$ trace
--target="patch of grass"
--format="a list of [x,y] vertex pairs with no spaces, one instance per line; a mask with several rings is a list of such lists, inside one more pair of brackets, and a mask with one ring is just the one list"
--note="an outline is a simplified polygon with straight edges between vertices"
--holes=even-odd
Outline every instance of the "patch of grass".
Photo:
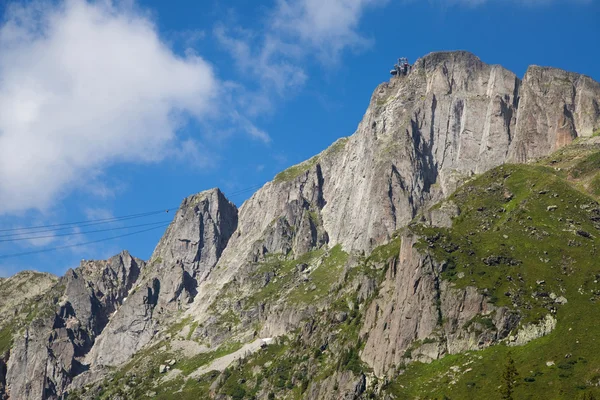
[[[461,206],[462,214],[456,218],[452,229],[415,226],[415,230],[426,238],[418,245],[424,250],[429,251],[439,260],[446,264],[441,277],[455,283],[458,287],[477,286],[498,305],[512,307],[516,304],[523,316],[523,323],[535,322],[549,312],[551,301],[547,296],[551,292],[562,294],[569,290],[576,293],[578,284],[592,276],[595,270],[595,255],[600,233],[593,220],[593,210],[600,209],[595,200],[590,198],[556,175],[553,170],[545,167],[520,165],[500,167],[487,173],[459,189],[451,198]],[[578,278],[556,280],[556,275],[569,276],[576,274]],[[587,238],[580,235],[589,233],[592,237]],[[545,281],[543,285],[538,285],[537,281]],[[533,293],[546,293],[539,297]]]
[[4,355],[5,352],[9,350],[12,345],[13,336],[13,332],[14,326],[10,324],[0,329],[0,357]]
[[590,181],[587,188],[590,193],[595,196],[600,197],[600,173],[597,173]]
[[198,322],[196,321],[195,321],[191,324],[189,332],[186,338],[186,340],[191,340],[193,335],[193,334],[198,326]]
[[[458,287],[475,286],[485,294],[490,302],[516,310],[521,316],[521,324],[534,322],[554,311],[558,322],[555,330],[548,335],[518,347],[496,345],[481,351],[450,355],[429,364],[415,363],[409,365],[404,373],[387,387],[388,392],[400,398],[500,398],[496,388],[501,385],[502,369],[510,349],[521,377],[514,396],[519,399],[538,399],[541,392],[549,399],[576,399],[585,391],[598,396],[600,379],[600,326],[594,322],[600,318],[600,267],[597,262],[600,245],[600,205],[591,197],[584,193],[560,171],[540,165],[506,165],[488,172],[463,186],[450,198],[461,206],[461,214],[450,229],[414,225],[410,228],[424,237],[417,247],[429,252],[444,265],[441,276]],[[576,177],[591,174],[600,158],[587,156],[573,164]],[[479,316],[466,324],[468,329],[475,324],[492,329],[492,317]],[[551,293],[568,298],[568,304],[560,305],[552,300]]]
[[378,247],[373,250],[368,258],[368,260],[376,263],[387,262],[392,258],[398,256],[400,251],[401,239],[402,238],[398,237],[393,239],[388,243],[384,245]]
[[570,175],[574,178],[580,178],[587,175],[591,173],[597,173],[600,169],[600,152],[596,152],[586,157],[573,166],[570,171]]
[[336,153],[344,149],[349,140],[348,137],[344,137],[335,141],[326,151],[326,152],[331,153]]
[[308,160],[296,165],[292,166],[276,175],[274,179],[274,183],[288,182],[293,180],[300,176],[309,170],[318,163],[319,156],[314,156]]
[[336,245],[323,257],[320,264],[314,267],[309,276],[309,281],[302,283],[292,290],[286,298],[292,303],[308,303],[312,301],[316,298],[320,298],[327,295],[333,288],[334,284],[340,279],[344,267],[348,259],[348,254],[342,250],[341,245]]
[[312,265],[324,254],[324,250],[319,249],[304,254],[296,259],[285,259],[282,257],[272,257],[262,263],[258,266],[254,275],[256,279],[260,279],[262,275],[269,272],[274,273],[274,276],[268,284],[257,290],[250,296],[246,298],[245,303],[248,307],[263,303],[275,298],[282,298],[285,294],[286,290],[292,287],[293,279],[298,278],[296,271],[296,266],[302,264]]
[[292,166],[276,175],[274,179],[274,183],[288,182],[297,178],[317,165],[322,156],[331,155],[339,152],[343,150],[348,142],[348,138],[344,137],[337,140],[329,147],[320,154],[313,157],[299,164]]
[[190,325],[192,321],[192,317],[187,317],[169,326],[168,330],[167,328],[167,333],[172,335],[176,335],[183,330],[186,326]]

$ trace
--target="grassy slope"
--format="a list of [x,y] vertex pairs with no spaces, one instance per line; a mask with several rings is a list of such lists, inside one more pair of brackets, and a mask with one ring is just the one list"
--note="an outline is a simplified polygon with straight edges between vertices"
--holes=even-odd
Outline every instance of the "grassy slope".
[[[572,146],[557,153],[538,165],[500,167],[481,176],[459,189],[452,197],[462,210],[452,229],[411,228],[427,238],[420,244],[440,259],[449,261],[442,277],[460,286],[474,285],[487,292],[491,302],[520,309],[524,323],[535,322],[556,308],[557,328],[549,335],[521,347],[496,346],[482,351],[451,355],[430,364],[414,363],[401,375],[387,384],[386,391],[399,399],[429,398],[472,399],[500,399],[498,388],[508,352],[512,352],[520,375],[515,399],[576,399],[587,393],[600,394],[595,385],[600,383],[600,329],[595,323],[600,316],[596,295],[600,296],[600,265],[596,262],[600,231],[595,227],[596,207],[595,192],[591,182],[598,177],[598,154],[577,146]],[[359,275],[371,276],[381,282],[386,261],[398,253],[400,241],[396,239],[379,248],[344,275],[340,276],[348,256],[337,247],[329,251],[318,250],[294,260],[274,257],[256,267],[257,278],[272,270],[277,278],[255,292],[244,303],[252,304],[277,298],[295,304],[329,296],[330,305],[317,320],[319,328],[336,331],[335,349],[320,351],[319,342],[301,342],[299,333],[293,333],[229,369],[221,376],[217,391],[234,399],[250,398],[259,393],[272,393],[273,398],[300,399],[309,384],[331,376],[336,371],[369,372],[357,356],[360,349],[359,331],[365,304],[358,304],[354,293],[345,289]],[[149,393],[160,399],[204,398],[219,374],[212,372],[197,381],[179,378],[157,388],[152,384],[158,378],[157,366],[172,355],[153,350],[151,362],[141,354],[136,364],[151,366],[150,370],[138,369],[136,380],[144,383],[137,388],[135,398],[146,398]],[[178,362],[175,367],[189,371],[229,351],[225,345],[213,353]],[[316,289],[307,292],[304,282],[296,286],[296,267],[301,262],[311,266]],[[330,313],[334,310],[348,312],[349,318],[341,324],[331,326]],[[568,304],[558,305],[538,293],[554,293],[568,299]],[[133,377],[120,370],[117,375],[120,388]],[[332,290],[331,285],[341,277],[343,282],[340,289]],[[546,366],[547,361],[554,361],[554,366]],[[592,237],[582,236],[581,232],[588,232]],[[551,212],[548,207],[559,206]]]
[[[598,204],[582,182],[598,173],[600,153],[587,154],[571,153],[567,150],[543,163],[563,165],[560,170],[542,165],[503,166],[487,173],[459,189],[451,198],[461,206],[462,215],[455,219],[452,229],[412,228],[430,238],[420,246],[430,248],[437,258],[449,262],[443,277],[454,282],[459,286],[474,285],[487,292],[494,303],[519,308],[525,322],[536,321],[556,306],[557,327],[551,334],[521,347],[496,346],[483,351],[449,356],[430,364],[413,364],[389,386],[389,391],[399,398],[447,398],[455,399],[478,398],[500,399],[498,388],[508,351],[513,354],[520,376],[515,399],[578,399],[588,392],[600,396],[600,328],[596,322],[600,317],[600,266],[599,262],[600,231],[593,220],[600,215]],[[554,293],[567,298],[568,303],[562,306],[554,304],[544,294]],[[498,265],[489,265],[489,256],[503,257]],[[557,205],[556,211],[549,211],[548,207]],[[553,361],[555,365],[547,366],[547,361]]]
[[[331,296],[329,307],[315,315],[319,329],[325,330],[327,335],[333,330],[336,334],[336,350],[321,349],[322,342],[305,343],[298,332],[279,338],[277,343],[269,346],[226,370],[219,378],[218,393],[227,395],[234,399],[250,398],[260,392],[270,394],[276,398],[300,399],[311,383],[327,378],[337,370],[350,370],[357,373],[366,369],[358,357],[360,346],[359,331],[363,321],[359,306],[364,307],[365,300],[358,302],[355,291],[334,287],[349,256],[338,245],[329,251],[317,250],[294,260],[272,257],[258,266],[257,274],[275,270],[279,279],[256,292],[250,302],[270,300],[277,290],[263,290],[272,284],[283,296],[283,300],[295,306],[304,301]],[[119,395],[134,399],[193,399],[208,398],[209,388],[220,374],[213,371],[196,380],[186,378],[191,372],[217,358],[233,352],[240,347],[239,343],[226,343],[213,351],[188,358],[183,354],[174,354],[166,341],[140,352],[127,364],[115,372],[100,385],[99,398],[106,399]],[[362,260],[343,277],[344,288],[360,276],[368,276],[380,283],[385,272],[384,266],[388,258],[398,253],[400,244],[399,238],[375,250],[371,257]],[[308,263],[313,269],[311,275],[316,288],[305,292],[306,283],[302,283],[290,290],[284,288],[289,284],[295,268],[298,263]],[[180,376],[166,383],[159,381],[164,376],[158,373],[159,366],[172,358],[178,359],[174,367],[182,371]],[[344,322],[333,323],[330,315],[334,312],[345,312],[348,317]],[[170,328],[169,332],[175,334],[192,321],[188,319]],[[71,395],[73,399],[85,398],[79,390]]]

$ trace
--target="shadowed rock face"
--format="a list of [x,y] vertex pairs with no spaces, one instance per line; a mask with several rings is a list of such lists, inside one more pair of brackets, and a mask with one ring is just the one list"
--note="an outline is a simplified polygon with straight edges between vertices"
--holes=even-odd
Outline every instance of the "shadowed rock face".
[[[256,265],[274,254],[296,257],[318,248],[340,245],[348,253],[368,252],[389,240],[397,230],[407,225],[417,214],[451,194],[465,179],[506,162],[524,162],[544,156],[580,136],[590,136],[600,128],[600,85],[587,77],[550,68],[530,67],[522,81],[504,67],[486,64],[468,52],[434,52],[416,61],[410,75],[397,77],[376,87],[369,106],[354,135],[339,140],[317,156],[282,173],[259,190],[238,209],[216,188],[185,199],[147,264],[124,253],[105,261],[87,262],[64,276],[46,300],[50,306],[50,317],[36,319],[15,339],[5,373],[0,359],[0,399],[3,392],[3,376],[12,399],[58,398],[68,387],[77,387],[104,376],[107,366],[119,366],[144,347],[165,336],[164,330],[181,310],[200,323],[217,319],[208,307],[216,301],[223,286],[233,281],[247,296],[251,286],[245,286]],[[368,338],[361,357],[379,374],[389,373],[416,341],[434,338],[434,342],[420,344],[419,352],[422,362],[465,350],[482,348],[501,340],[519,320],[506,309],[492,307],[474,288],[453,289],[438,278],[441,266],[413,248],[414,238],[405,237],[399,259],[390,266],[378,295],[366,310],[362,334]],[[261,318],[271,335],[284,334],[298,327],[314,310],[284,308],[266,304],[248,319]],[[364,378],[342,373],[308,388],[308,398],[332,398],[336,385],[351,398],[364,390]],[[494,330],[469,331],[462,328],[475,316],[493,313]],[[432,224],[449,225],[460,204],[426,213]],[[204,327],[208,341],[224,332],[208,324]],[[365,287],[371,295],[377,289],[371,280]]]
[[223,266],[243,264],[247,260],[256,260],[266,253],[293,252],[299,254],[323,243],[342,244],[345,250],[368,250],[388,240],[393,232],[407,224],[419,211],[452,193],[460,183],[474,174],[481,173],[508,161],[520,162],[546,155],[578,136],[589,136],[600,127],[600,85],[587,77],[548,68],[530,67],[523,82],[511,72],[498,65],[487,65],[468,52],[433,53],[418,60],[409,75],[393,78],[376,89],[363,119],[354,135],[338,141],[319,155],[280,174],[256,193],[240,209],[239,227],[220,262]]
[[159,243],[149,265],[124,252],[106,261],[84,261],[78,269],[68,271],[46,298],[48,316],[36,319],[13,344],[6,377],[7,391],[24,399],[59,398],[73,381],[84,383],[92,375],[88,369],[122,363],[151,340],[157,331],[157,322],[168,318],[170,313],[193,301],[198,283],[206,278],[216,263],[237,225],[237,210],[233,204],[226,200],[221,192],[215,189],[192,196],[184,200],[172,223]]
[[126,251],[105,261],[83,261],[77,269],[68,271],[40,302],[38,315],[30,326],[26,327],[23,334],[16,337],[8,360],[6,380],[8,392],[21,398],[57,398],[71,382],[72,378],[86,369],[83,359],[93,346],[97,335],[101,333],[112,314],[122,303],[144,267],[144,262],[131,256]]
[[134,291],[114,317],[94,348],[89,361],[94,366],[110,366],[120,364],[148,343],[158,331],[157,323],[170,319],[174,313],[187,307],[197,295],[198,285],[208,278],[237,226],[237,209],[217,188],[186,198],[182,203],[172,222],[154,251],[149,267]]

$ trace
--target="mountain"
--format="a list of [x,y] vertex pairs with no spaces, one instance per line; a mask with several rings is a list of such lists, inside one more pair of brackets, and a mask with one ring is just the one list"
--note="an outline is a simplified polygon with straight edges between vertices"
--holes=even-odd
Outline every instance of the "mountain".
[[0,306],[0,398],[21,399],[253,398],[362,399],[498,397],[503,365],[510,352],[521,375],[515,392],[522,398],[535,398],[543,389],[554,399],[597,393],[599,362],[595,323],[599,273],[594,262],[600,226],[600,139],[600,85],[588,77],[551,68],[531,66],[522,80],[501,66],[485,64],[474,55],[461,51],[432,53],[416,61],[410,73],[379,85],[355,134],[339,140],[317,156],[280,173],[237,209],[217,188],[186,198],[147,263],[124,252],[106,261],[86,261],[60,279],[40,274],[35,291],[0,282],[0,298],[12,298],[11,308]]

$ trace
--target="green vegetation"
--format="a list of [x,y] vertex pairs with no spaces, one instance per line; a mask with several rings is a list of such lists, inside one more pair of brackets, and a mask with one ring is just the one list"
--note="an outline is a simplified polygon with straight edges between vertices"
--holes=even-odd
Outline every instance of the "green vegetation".
[[190,329],[186,338],[186,340],[191,340],[193,335],[195,331],[198,326],[198,322],[196,321],[195,321],[191,324]]
[[578,162],[572,167],[570,171],[570,175],[574,178],[579,178],[590,174],[591,173],[597,173],[600,169],[600,152],[594,153],[586,157],[582,160]]
[[330,147],[325,150],[325,153],[330,154],[334,154],[344,149],[348,141],[348,137],[344,137],[335,141]]
[[315,265],[309,276],[310,276],[310,281],[302,283],[292,290],[288,296],[288,301],[295,303],[308,303],[313,300],[325,296],[329,293],[340,278],[344,267],[348,259],[348,254],[342,250],[341,245],[336,245],[322,258],[320,264]]
[[272,274],[272,277],[268,283],[254,292],[250,297],[245,300],[246,305],[250,307],[262,303],[269,301],[275,298],[280,298],[285,294],[286,289],[290,288],[293,282],[294,278],[297,278],[296,267],[302,264],[311,265],[324,255],[324,250],[320,249],[304,254],[296,259],[287,259],[282,256],[269,256],[265,262],[257,264],[257,268],[254,274],[254,278],[258,280],[262,280],[265,274]]
[[[500,399],[498,388],[506,385],[503,375],[510,352],[516,369],[523,375],[514,378],[519,383],[512,388],[514,399],[538,399],[542,392],[547,399],[577,399],[600,395],[600,327],[594,322],[600,318],[600,267],[596,261],[600,244],[600,204],[578,183],[585,177],[598,175],[598,155],[576,149],[566,149],[560,153],[548,158],[544,163],[562,166],[560,170],[542,165],[507,165],[494,169],[461,187],[451,198],[462,210],[451,229],[425,227],[415,224],[410,228],[424,238],[418,245],[422,251],[428,251],[444,265],[441,276],[458,287],[477,286],[494,304],[515,310],[521,317],[521,324],[534,323],[548,314],[554,314],[559,322],[553,332],[546,336],[517,347],[498,345],[479,351],[446,356],[429,364],[415,363],[408,365],[404,373],[388,385],[386,390],[400,398],[446,398],[450,399],[481,398]],[[479,316],[465,324],[466,329],[492,328],[491,316]],[[568,302],[561,305],[552,299],[562,295]]]
[[[102,400],[111,399],[118,395],[134,399],[162,399],[166,400],[207,398],[210,386],[219,373],[215,371],[210,372],[199,379],[187,379],[187,376],[197,369],[208,364],[216,359],[236,351],[241,348],[241,344],[237,343],[224,344],[214,351],[200,354],[190,358],[182,358],[171,350],[169,344],[164,341],[137,353],[131,361],[116,371],[101,384],[98,398]],[[168,360],[180,358],[174,367],[182,372],[172,379],[165,379],[166,374],[160,374],[159,369],[160,365],[166,364]],[[89,387],[69,394],[69,399],[80,399]]]
[[314,156],[308,160],[301,163],[293,166],[283,171],[276,175],[274,179],[274,183],[278,183],[291,181],[298,177],[316,165],[319,159],[319,156]]
[[[419,246],[424,250],[430,251],[437,259],[445,263],[443,278],[453,282],[459,287],[474,285],[478,287],[497,305],[513,307],[516,303],[523,315],[523,323],[537,321],[550,312],[552,300],[547,296],[551,293],[570,297],[597,272],[594,256],[598,245],[595,215],[600,213],[600,209],[595,200],[582,193],[548,167],[519,165],[500,167],[485,174],[459,189],[450,199],[461,205],[461,215],[455,219],[452,229],[413,226],[414,230],[425,237]],[[555,277],[560,274],[571,278],[558,281]]]
[[2,357],[7,350],[9,350],[12,344],[14,326],[11,324],[0,329],[0,357]]
[[275,183],[288,182],[297,178],[317,165],[322,155],[328,155],[337,153],[345,148],[348,141],[348,137],[344,137],[337,140],[321,154],[315,156],[299,164],[292,166],[276,175],[273,181]]
[[500,390],[501,395],[503,400],[514,400],[513,393],[514,395],[515,386],[518,384],[517,379],[519,375],[513,359],[510,352],[509,352],[507,356],[507,360],[505,368],[502,377],[503,381]]
[[[474,286],[495,306],[508,308],[520,318],[520,327],[536,323],[551,314],[559,321],[554,331],[523,346],[509,346],[504,343],[481,350],[448,355],[430,363],[399,363],[394,370],[402,373],[383,383],[372,377],[368,379],[396,399],[540,399],[592,399],[600,397],[600,326],[594,322],[600,319],[600,266],[596,261],[600,247],[600,206],[596,197],[600,192],[600,152],[578,142],[534,165],[504,165],[471,180],[449,198],[461,208],[451,228],[435,228],[414,223],[408,229],[422,238],[416,246],[441,264],[440,278],[459,288]],[[245,325],[244,312],[262,303],[279,302],[298,308],[316,303],[328,305],[314,312],[300,329],[232,365],[222,373],[211,371],[199,379],[186,379],[192,371],[240,348],[241,343],[228,343],[210,352],[178,360],[174,367],[182,372],[168,382],[158,372],[158,365],[175,356],[166,342],[144,351],[106,382],[101,399],[125,392],[127,398],[187,399],[208,397],[209,387],[230,399],[250,399],[263,396],[272,399],[301,399],[312,385],[335,377],[336,373],[350,371],[354,376],[371,371],[360,359],[365,337],[361,334],[365,311],[379,289],[369,290],[368,299],[361,298],[361,283],[368,279],[370,287],[379,288],[390,260],[399,255],[401,239],[396,237],[367,256],[347,255],[339,245],[329,250],[317,249],[293,260],[284,255],[268,255],[265,260],[252,266],[251,284],[255,289],[249,297],[237,299],[235,283],[228,285],[213,310],[218,313],[218,325]],[[495,319],[503,309],[462,322],[461,328],[469,332],[496,334]],[[414,343],[403,356],[408,357],[426,343],[439,343],[436,334]],[[179,333],[191,320],[185,320],[171,329]],[[365,398],[382,398],[368,387]],[[282,179],[298,176],[298,169],[288,172]],[[240,300],[242,311],[229,305]],[[310,218],[317,222],[318,214],[310,212]]]
[[388,261],[392,258],[398,256],[400,251],[401,239],[400,237],[396,237],[386,244],[378,247],[373,250],[367,260],[377,263],[384,263]]

